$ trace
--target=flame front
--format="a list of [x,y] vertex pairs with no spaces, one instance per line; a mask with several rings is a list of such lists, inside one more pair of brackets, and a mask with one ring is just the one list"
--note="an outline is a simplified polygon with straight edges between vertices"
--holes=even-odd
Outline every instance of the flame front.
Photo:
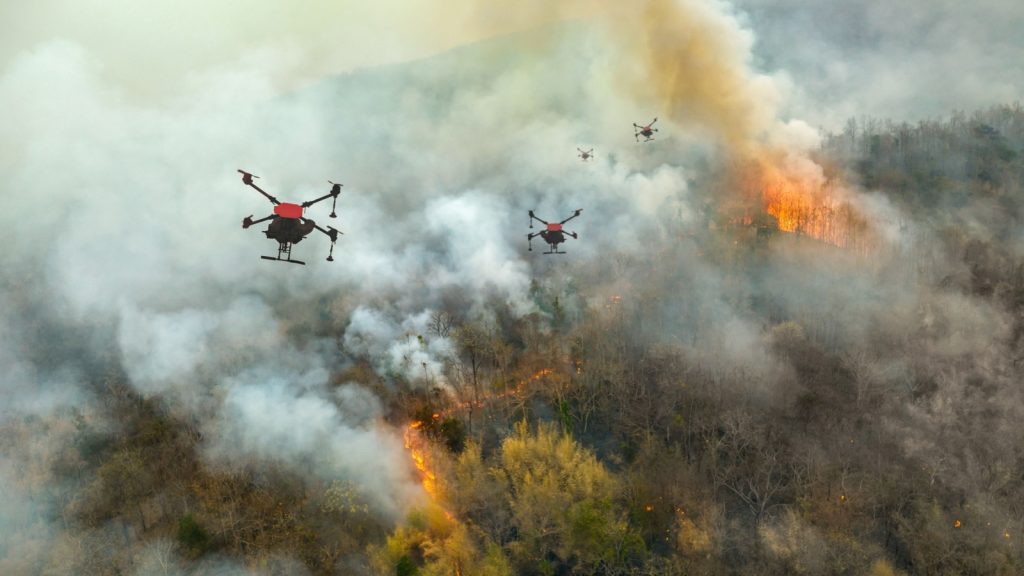
[[404,446],[408,450],[421,479],[421,482],[425,491],[432,500],[437,500],[437,495],[436,474],[429,468],[426,456],[418,430],[422,427],[422,423],[418,422],[411,422],[404,433]]
[[827,188],[824,184],[788,175],[777,169],[764,170],[761,187],[765,211],[775,217],[780,230],[805,235],[826,243],[846,248],[854,242],[858,233],[864,230],[865,222],[856,214],[848,203],[836,197],[835,193]]
[[[858,209],[848,201],[842,185],[825,177],[820,167],[806,159],[796,161],[780,153],[765,152],[755,159],[749,159],[741,173],[741,186],[747,193],[748,202],[774,218],[780,231],[806,236],[841,248],[865,248],[874,244],[871,225]],[[749,212],[736,219],[737,224],[751,225],[755,220]]]
[[403,436],[405,448],[409,453],[420,478],[422,487],[432,503],[440,508],[449,520],[454,520],[454,516],[440,503],[436,473],[432,470],[422,437],[419,432],[422,427],[422,422],[414,421],[407,426]]
[[[409,423],[403,434],[404,446],[408,452],[420,478],[424,491],[432,502],[441,508],[449,519],[454,520],[454,516],[441,505],[436,472],[432,467],[424,439],[420,432],[424,424],[418,420]],[[490,394],[481,399],[477,407],[493,401],[519,394],[527,384],[537,381],[553,373],[553,369],[545,368],[536,372],[512,388],[500,393]],[[431,415],[433,420],[438,420],[453,412],[473,406],[475,404],[467,401],[455,405],[444,411],[436,412]]]

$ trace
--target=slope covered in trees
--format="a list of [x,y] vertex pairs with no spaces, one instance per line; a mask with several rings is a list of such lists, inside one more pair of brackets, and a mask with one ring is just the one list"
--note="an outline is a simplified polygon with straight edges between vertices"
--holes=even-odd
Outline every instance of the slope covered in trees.
[[[245,569],[268,573],[437,575],[442,574],[1017,574],[1024,568],[1024,446],[1021,335],[1024,330],[1024,266],[1019,229],[1024,177],[1024,111],[1007,107],[912,126],[862,120],[826,140],[819,152],[843,179],[858,183],[869,197],[894,204],[904,218],[888,224],[890,249],[876,254],[854,253],[792,234],[702,223],[641,254],[613,254],[601,262],[571,263],[537,277],[529,293],[535,311],[523,315],[496,299],[483,315],[471,315],[457,304],[436,310],[421,333],[407,335],[397,370],[379,371],[371,354],[332,370],[328,385],[338,392],[354,382],[382,399],[380,427],[412,435],[433,486],[393,518],[374,510],[371,496],[343,479],[323,479],[311,455],[307,471],[261,458],[233,468],[217,464],[200,449],[210,429],[190,412],[143,397],[127,385],[117,357],[95,358],[90,380],[97,403],[44,418],[8,420],[0,436],[8,461],[21,463],[17,473],[3,460],[0,470],[16,489],[0,518],[19,527],[20,540],[0,542],[3,574],[217,574]],[[337,320],[351,317],[353,304],[342,296],[309,304],[324,314],[295,314],[291,332],[335,342],[342,349]],[[452,343],[439,370],[419,361],[417,354],[442,341]],[[38,325],[39,350],[61,351],[51,326]],[[717,189],[706,190],[712,212]],[[47,437],[45,447],[25,439]]]

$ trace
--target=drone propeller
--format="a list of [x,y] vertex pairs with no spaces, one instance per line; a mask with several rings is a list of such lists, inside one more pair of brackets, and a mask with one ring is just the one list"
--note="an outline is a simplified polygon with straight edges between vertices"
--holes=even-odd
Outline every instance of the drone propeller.
[[331,245],[328,258],[326,260],[330,262],[334,262],[333,255],[333,250],[337,237],[340,232],[331,226],[326,226],[329,231],[329,236],[331,240]]
[[337,198],[340,193],[340,188],[344,185],[339,183],[335,183],[329,180],[328,181],[332,186],[332,193],[333,197],[332,204],[332,211],[329,217],[333,218],[337,218],[336,211],[336,202]]

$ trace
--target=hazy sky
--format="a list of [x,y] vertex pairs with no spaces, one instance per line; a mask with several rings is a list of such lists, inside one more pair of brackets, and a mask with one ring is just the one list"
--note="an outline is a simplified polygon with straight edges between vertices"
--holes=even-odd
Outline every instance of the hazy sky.
[[254,58],[266,59],[265,66],[284,82],[299,81],[324,74],[425,56],[481,36],[481,26],[461,26],[474,11],[468,2],[440,2],[436,0],[312,0],[300,2],[253,0],[244,3],[196,0],[155,0],[138,3],[124,0],[42,0],[38,2],[0,1],[0,70],[5,68],[21,53],[58,38],[80,44],[101,63],[106,78],[136,94],[153,96],[173,88],[183,77]]
[[844,2],[821,2],[806,0],[736,0],[736,4],[744,13],[746,22],[755,32],[755,65],[769,70],[783,69],[793,80],[793,92],[788,113],[835,127],[851,116],[869,115],[913,120],[950,114],[953,109],[965,110],[1019,101],[1024,90],[1024,5],[1020,0],[981,0],[969,3],[949,0],[856,0]]
[[[236,3],[196,0],[131,2],[123,0],[41,0],[36,2],[0,1],[0,70],[6,70],[17,56],[58,38],[80,44],[99,66],[104,80],[133,98],[174,94],[178,85],[212,70],[258,61],[283,90],[332,73],[421,57],[471,41],[525,27],[559,12],[585,17],[589,3],[569,0],[553,8],[523,10],[519,5],[514,16],[472,0],[312,0],[299,3],[263,0]],[[910,119],[945,114],[951,110],[1015,101],[1024,89],[1024,2],[1013,0],[983,0],[967,3],[944,0],[855,0],[841,3],[810,0],[737,0],[730,5],[755,35],[755,66],[765,72],[779,74],[791,81],[785,113],[819,125],[840,126],[846,117],[868,114]]]

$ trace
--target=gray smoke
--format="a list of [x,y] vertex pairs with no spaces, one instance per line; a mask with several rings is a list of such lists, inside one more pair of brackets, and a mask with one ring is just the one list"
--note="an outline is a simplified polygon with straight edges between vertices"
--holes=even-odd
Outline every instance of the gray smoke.
[[[585,100],[581,110],[567,79],[574,78],[600,95],[614,80],[592,72],[592,60],[574,58],[576,40],[588,42],[589,35],[570,29],[551,66],[515,55],[531,37],[496,42],[485,59],[512,62],[506,71],[475,65],[475,55],[457,52],[408,68],[384,69],[336,79],[292,95],[276,98],[257,66],[208,75],[159,107],[129,103],[101,81],[97,64],[86,51],[65,41],[39,46],[21,56],[0,76],[0,103],[13,120],[2,138],[7,176],[0,189],[9,209],[2,215],[2,238],[17,249],[4,255],[5,301],[25,292],[45,306],[41,321],[91,334],[72,355],[47,359],[46,368],[22,349],[41,344],[27,330],[29,319],[12,316],[2,332],[3,356],[12,360],[3,382],[10,409],[43,413],[85,402],[76,391],[88,381],[78,368],[90,358],[114,354],[137,391],[200,423],[210,465],[235,467],[270,461],[319,478],[350,480],[379,514],[397,517],[420,490],[397,432],[382,423],[379,403],[357,385],[329,386],[330,374],[355,359],[368,358],[380,373],[443,383],[444,362],[452,353],[451,341],[428,332],[429,314],[455,297],[468,317],[484,314],[488,302],[504,302],[516,315],[535,311],[528,294],[533,262],[524,248],[528,208],[553,221],[585,208],[575,226],[584,240],[567,246],[574,258],[588,260],[609,249],[634,250],[663,235],[662,224],[688,212],[686,170],[667,162],[678,145],[669,140],[652,161],[627,146],[598,151],[596,162],[580,164],[574,148],[603,138],[585,123],[583,113],[627,117],[616,102]],[[274,246],[256,230],[241,231],[241,216],[269,212],[268,203],[239,182],[236,167],[261,174],[260,185],[283,200],[299,201],[328,191],[327,178],[345,183],[336,225],[319,205],[309,215],[342,230],[333,265],[325,263],[326,240],[314,236],[296,246],[296,255],[311,264],[301,270],[258,260]],[[321,319],[316,302],[326,302],[331,316]],[[614,140],[632,143],[628,125]],[[462,74],[463,90],[445,88]]]
[[1024,43],[1019,31],[1024,23],[1024,4],[999,0],[984,0],[968,4],[949,0],[902,0],[895,2],[866,0],[838,3],[825,3],[802,0],[736,0],[735,5],[743,12],[758,41],[754,49],[757,65],[789,76],[789,97],[783,113],[807,120],[831,130],[839,130],[849,118],[868,116],[913,122],[947,115],[954,110],[971,110],[1018,101],[1024,89],[1024,69],[1019,65]]

